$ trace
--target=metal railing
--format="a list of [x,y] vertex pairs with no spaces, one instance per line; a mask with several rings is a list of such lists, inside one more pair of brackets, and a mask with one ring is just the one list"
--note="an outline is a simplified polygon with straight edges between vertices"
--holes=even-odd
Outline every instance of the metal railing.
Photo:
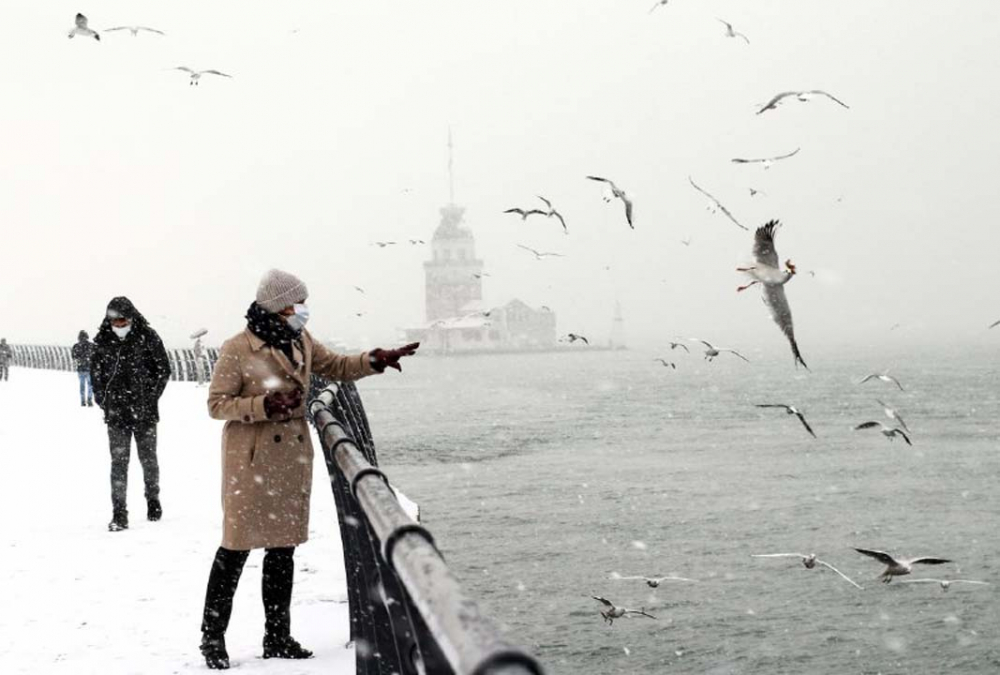
[[[11,344],[13,356],[11,366],[39,369],[75,371],[76,367],[71,354],[71,347],[59,345],[37,345]],[[200,366],[203,370],[206,381],[211,379],[211,375],[219,356],[219,351],[215,348],[206,348],[204,358],[199,365],[192,349],[166,349],[171,369],[171,381],[197,381],[196,368]]]
[[533,657],[503,640],[499,630],[480,610],[448,568],[429,531],[404,512],[385,474],[378,468],[370,432],[358,392],[352,383],[331,384],[320,391],[315,382],[309,411],[320,438],[337,506],[343,540],[351,616],[351,637],[356,643],[357,675],[380,674],[541,675],[543,669]]

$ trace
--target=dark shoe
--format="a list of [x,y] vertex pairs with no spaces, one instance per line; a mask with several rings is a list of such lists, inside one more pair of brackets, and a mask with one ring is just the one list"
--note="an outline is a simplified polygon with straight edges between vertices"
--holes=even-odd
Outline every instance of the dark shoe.
[[86,407],[86,405],[85,401],[81,400],[81,407]]
[[161,519],[162,515],[162,508],[158,499],[149,499],[147,506],[147,519],[150,521],[157,521]]
[[93,402],[92,400],[88,400],[86,405],[89,407],[93,407]]
[[275,658],[290,659],[307,659],[313,657],[313,652],[304,648],[294,639],[289,636],[283,637],[265,637],[263,647],[263,659]]
[[115,532],[124,530],[128,529],[128,523],[126,518],[122,518],[116,517],[108,524],[108,528],[109,532]]
[[207,668],[212,669],[222,670],[231,668],[228,654],[226,650],[224,637],[212,638],[203,635],[200,647],[200,650],[205,659]]

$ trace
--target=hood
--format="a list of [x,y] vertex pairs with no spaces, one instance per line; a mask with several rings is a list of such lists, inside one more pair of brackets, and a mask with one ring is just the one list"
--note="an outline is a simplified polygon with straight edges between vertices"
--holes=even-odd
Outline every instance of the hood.
[[112,299],[109,303],[94,342],[100,345],[113,343],[119,340],[112,330],[111,322],[107,315],[107,311],[113,310],[130,320],[132,327],[127,339],[131,339],[134,335],[149,332],[149,323],[126,296],[119,296]]
[[89,335],[85,330],[81,330],[78,335],[78,342],[85,342],[89,340]]

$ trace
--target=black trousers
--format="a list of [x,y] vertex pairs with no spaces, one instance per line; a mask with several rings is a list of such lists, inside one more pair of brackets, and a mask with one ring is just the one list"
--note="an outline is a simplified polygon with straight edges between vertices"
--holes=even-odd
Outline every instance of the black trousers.
[[145,487],[146,500],[159,499],[159,471],[156,452],[157,438],[156,423],[152,424],[137,424],[134,429],[107,425],[111,457],[111,480],[112,502],[115,513],[127,513],[126,499],[131,442],[133,436],[135,437],[138,457],[142,467]]
[[6,364],[0,364],[0,378],[7,382],[9,373],[9,366]]
[[[231,615],[234,595],[249,551],[232,550],[221,547],[216,552],[208,582],[201,630],[205,638],[211,640],[222,638],[227,630]],[[290,635],[290,608],[294,574],[294,547],[266,549],[263,562],[262,591],[265,614],[265,640],[286,637]]]

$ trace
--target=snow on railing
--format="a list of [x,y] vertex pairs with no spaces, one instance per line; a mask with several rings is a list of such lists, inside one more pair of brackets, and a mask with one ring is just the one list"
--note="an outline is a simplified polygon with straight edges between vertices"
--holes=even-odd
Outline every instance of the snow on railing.
[[[34,345],[12,344],[13,359],[11,365],[17,367],[52,370],[75,371],[76,367],[71,354],[71,347],[58,345]],[[171,380],[180,381],[198,381],[196,367],[202,367],[206,380],[210,379],[214,366],[218,359],[218,348],[205,348],[205,358],[199,362],[195,357],[193,349],[166,349],[171,368]]]

